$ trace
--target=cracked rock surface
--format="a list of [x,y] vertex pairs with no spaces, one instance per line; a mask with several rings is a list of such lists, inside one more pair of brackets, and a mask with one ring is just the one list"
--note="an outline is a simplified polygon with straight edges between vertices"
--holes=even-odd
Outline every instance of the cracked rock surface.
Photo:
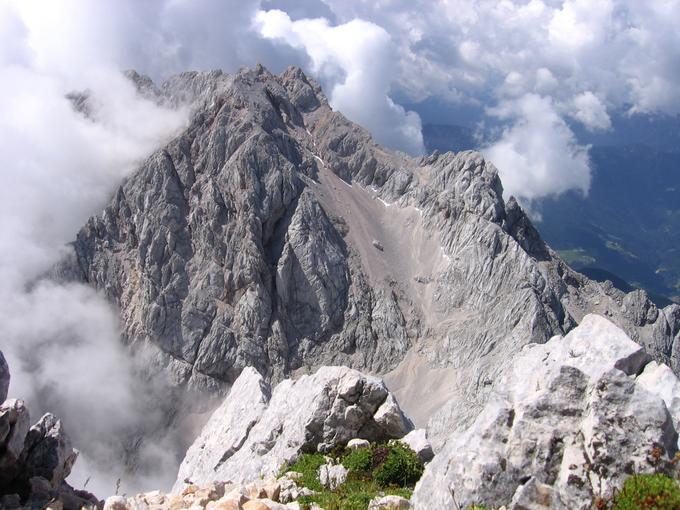
[[413,494],[413,509],[469,507],[476,504],[507,505],[509,509],[546,508],[588,510],[597,496],[608,498],[632,473],[673,472],[671,461],[678,448],[678,379],[669,370],[665,372],[617,326],[601,316],[589,315],[565,337],[555,337],[545,344],[532,344],[524,347],[495,387],[492,397],[471,426],[461,431],[451,430],[442,422],[440,434],[445,436],[445,444],[428,465]]
[[345,367],[323,367],[312,375],[305,375],[296,380],[285,379],[272,390],[259,373],[247,367],[237,379],[225,401],[214,413],[188,452],[181,466],[173,491],[180,492],[189,485],[229,480],[234,483],[243,483],[261,478],[276,476],[284,464],[294,462],[300,454],[317,451],[326,452],[337,446],[342,446],[355,437],[375,442],[404,437],[414,426],[404,415],[382,381]]
[[143,76],[129,74],[143,94],[165,104],[189,104],[193,113],[185,130],[151,156],[120,186],[103,212],[89,220],[73,243],[75,255],[60,274],[72,275],[102,291],[119,308],[124,339],[133,351],[151,352],[147,372],[164,374],[175,387],[224,395],[245,367],[253,366],[270,382],[326,365],[342,365],[382,375],[403,406],[422,427],[433,414],[455,427],[468,425],[480,411],[508,358],[530,342],[544,343],[554,335],[567,333],[589,312],[607,316],[654,357],[678,372],[680,365],[680,305],[658,309],[641,290],[626,294],[574,272],[548,247],[514,198],[505,200],[496,168],[479,153],[468,151],[414,158],[378,146],[366,131],[332,110],[319,86],[294,67],[277,76],[260,67],[229,75],[218,71],[182,73],[157,86]]

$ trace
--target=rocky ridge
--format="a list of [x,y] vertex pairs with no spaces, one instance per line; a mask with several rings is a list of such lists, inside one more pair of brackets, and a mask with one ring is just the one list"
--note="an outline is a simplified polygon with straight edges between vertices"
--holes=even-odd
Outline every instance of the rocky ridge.
[[[658,364],[622,330],[602,316],[589,315],[565,337],[555,337],[544,344],[527,344],[514,358],[495,385],[481,414],[466,430],[449,429],[444,447],[433,456],[427,456],[424,474],[415,487],[411,501],[394,495],[378,495],[367,504],[369,509],[397,509],[468,508],[480,505],[507,510],[545,509],[587,510],[599,500],[607,502],[627,477],[635,473],[663,473],[673,476],[677,469],[680,381],[666,365]],[[347,450],[370,447],[370,442],[396,437],[424,455],[429,448],[425,431],[409,431],[405,418],[380,381],[344,367],[326,367],[297,381],[284,380],[271,392],[260,374],[246,368],[187,454],[172,495],[153,492],[127,498],[109,497],[106,510],[165,509],[244,510],[294,510],[310,503],[300,497],[316,494],[304,485],[302,473],[283,470],[303,454],[345,446]],[[332,457],[327,457],[316,473],[322,487],[341,492],[353,473]],[[366,406],[370,409],[361,425],[349,409]],[[256,419],[239,421],[238,416],[255,407]],[[400,423],[404,426],[387,433],[380,423]]]
[[509,509],[542,508],[589,510],[597,499],[608,500],[627,477],[635,473],[661,472],[673,475],[672,461],[678,449],[678,379],[667,366],[651,362],[648,354],[619,328],[601,316],[589,315],[565,337],[556,337],[544,344],[530,344],[524,347],[495,387],[493,395],[473,424],[465,430],[448,430],[444,447],[435,455],[415,489],[412,502],[415,509],[467,507],[474,504],[507,505]]
[[73,245],[75,254],[64,273],[74,275],[104,292],[120,309],[124,338],[133,350],[150,352],[151,371],[163,373],[178,387],[224,394],[246,366],[252,366],[273,382],[324,365],[343,365],[384,375],[406,409],[422,424],[433,414],[453,427],[468,425],[479,412],[508,357],[529,342],[546,342],[552,335],[566,333],[592,311],[609,317],[659,361],[679,371],[680,306],[658,309],[642,291],[625,294],[574,272],[545,244],[514,198],[505,201],[496,169],[477,152],[446,153],[414,158],[377,146],[366,131],[331,109],[319,86],[295,67],[276,77],[260,66],[230,76],[219,71],[182,73],[157,86],[137,73],[129,73],[143,95],[168,104],[190,104],[193,112],[187,129],[153,155],[120,187],[103,213],[88,220]]

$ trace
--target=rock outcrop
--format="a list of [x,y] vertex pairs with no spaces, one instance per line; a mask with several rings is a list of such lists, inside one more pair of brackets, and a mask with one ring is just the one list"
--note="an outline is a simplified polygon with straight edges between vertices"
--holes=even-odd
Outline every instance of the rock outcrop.
[[230,75],[218,71],[183,73],[158,86],[136,73],[128,74],[144,95],[166,104],[189,104],[193,112],[186,130],[153,155],[119,188],[102,214],[90,219],[76,237],[72,266],[60,274],[74,274],[106,294],[119,308],[125,341],[133,349],[148,348],[153,354],[149,372],[162,372],[178,387],[224,394],[246,366],[253,366],[269,380],[278,381],[297,371],[328,365],[344,365],[381,375],[393,369],[386,379],[406,409],[422,423],[449,398],[441,417],[466,425],[477,415],[506,360],[528,342],[546,342],[552,335],[568,333],[590,311],[608,316],[661,362],[669,363],[676,373],[680,367],[680,306],[659,309],[640,291],[626,295],[609,285],[593,282],[568,268],[542,240],[514,198],[505,202],[497,170],[477,152],[446,153],[414,158],[376,146],[367,132],[331,109],[319,86],[295,67],[277,76],[260,67]]
[[545,344],[531,344],[524,347],[502,378],[497,381],[492,397],[471,427],[461,431],[450,428],[445,444],[428,466],[413,495],[414,509],[467,507],[474,504],[484,504],[494,507],[507,504],[509,509],[546,508],[577,510],[590,509],[596,497],[608,498],[629,474],[655,471],[670,472],[672,457],[678,449],[678,380],[669,369],[650,361],[650,357],[618,327],[603,317],[588,314],[566,337],[555,337]]
[[295,380],[284,380],[271,390],[260,374],[251,368],[244,369],[222,405],[216,410],[188,452],[179,470],[178,478],[173,490],[178,493],[189,485],[228,481],[241,484],[254,480],[276,476],[285,464],[293,462],[300,454],[318,451],[325,452],[336,446],[344,446],[353,438],[381,441],[403,437],[413,428],[381,381],[345,367],[323,367],[312,375],[304,375]]
[[[63,429],[62,422],[50,414],[45,414],[35,425],[30,426],[29,411],[21,400],[9,399],[0,404],[0,506],[3,510],[22,509],[44,509],[49,503],[54,508],[69,510],[81,510],[81,508],[95,508],[98,503],[97,499],[87,492],[75,490],[65,482],[78,455]],[[2,380],[9,383],[9,370],[0,351],[0,374]]]
[[427,438],[427,434],[425,429],[417,429],[410,432],[399,440],[406,445],[417,454],[421,461],[426,463],[433,459],[434,454],[430,443]]

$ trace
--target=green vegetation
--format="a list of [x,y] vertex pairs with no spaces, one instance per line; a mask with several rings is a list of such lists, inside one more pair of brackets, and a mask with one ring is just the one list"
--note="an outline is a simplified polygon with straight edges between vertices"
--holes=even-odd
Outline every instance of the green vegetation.
[[282,471],[295,471],[302,474],[302,478],[298,485],[303,486],[315,491],[322,491],[323,489],[319,481],[318,474],[319,467],[325,464],[324,454],[316,453],[304,454],[292,465]]
[[313,502],[328,510],[365,510],[371,500],[377,496],[388,495],[395,495],[407,498],[411,497],[413,487],[422,474],[424,466],[415,453],[406,446],[398,442],[391,443],[352,450],[336,450],[330,455],[339,460],[348,471],[347,481],[334,490],[323,488],[318,480],[318,468],[325,463],[324,456],[318,453],[304,454],[293,464],[285,469],[302,473],[302,480],[297,484],[310,488],[318,493],[312,496],[303,496],[298,500],[303,509],[308,509]]
[[660,474],[644,474],[642,475],[634,475],[626,480],[621,490],[614,499],[612,510],[680,510],[680,487],[677,481],[667,476]]
[[341,462],[345,468],[356,473],[367,474],[372,470],[373,464],[373,448],[357,448],[352,450],[351,450],[342,457]]
[[390,446],[384,462],[374,469],[373,476],[376,482],[383,487],[394,485],[402,487],[414,484],[419,480],[423,472],[423,464],[414,452],[406,446],[399,443]]

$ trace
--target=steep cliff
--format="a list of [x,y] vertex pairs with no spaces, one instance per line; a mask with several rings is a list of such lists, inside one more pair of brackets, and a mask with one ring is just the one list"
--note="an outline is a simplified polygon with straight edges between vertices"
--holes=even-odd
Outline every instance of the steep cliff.
[[186,130],[151,156],[119,188],[102,214],[90,219],[77,236],[69,272],[104,292],[119,307],[124,338],[131,349],[152,352],[150,372],[166,374],[175,385],[197,391],[224,392],[246,366],[252,366],[273,381],[324,365],[343,365],[383,375],[408,413],[421,423],[439,409],[438,419],[464,423],[475,417],[507,359],[528,342],[545,342],[553,335],[567,333],[590,311],[607,316],[658,359],[679,370],[680,306],[659,309],[640,291],[626,295],[607,284],[596,283],[573,271],[547,246],[515,200],[505,201],[496,169],[477,152],[447,153],[415,158],[377,146],[366,131],[331,109],[319,86],[294,67],[277,76],[260,67],[230,75],[218,71],[183,73],[158,86],[134,73],[130,74],[142,93],[168,104],[190,104],[193,114]]

